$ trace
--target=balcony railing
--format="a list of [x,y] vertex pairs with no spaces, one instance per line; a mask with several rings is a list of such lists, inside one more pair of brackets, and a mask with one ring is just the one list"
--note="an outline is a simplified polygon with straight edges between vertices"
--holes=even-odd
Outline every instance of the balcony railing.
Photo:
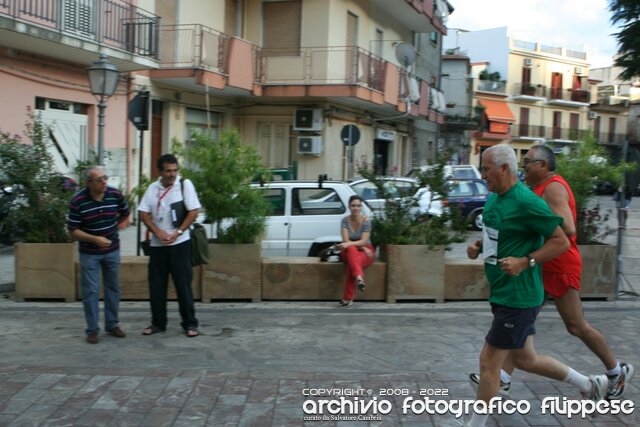
[[506,83],[507,82],[503,81],[477,80],[477,91],[493,92],[498,93],[506,93]]
[[536,138],[556,140],[567,140],[574,141],[581,140],[588,131],[581,129],[575,129],[534,125],[522,124],[515,124],[511,126],[512,134],[514,138]]
[[524,124],[518,124],[512,126],[512,133],[514,137],[529,138],[545,138],[546,129],[544,126]]
[[36,1],[14,0],[0,0],[0,15],[43,28],[85,39],[90,40],[133,53],[137,55],[157,58],[158,46],[158,30],[160,17],[122,0],[40,0]]
[[596,133],[597,141],[601,144],[622,145],[627,135],[616,133],[606,132]]
[[529,83],[514,83],[512,86],[512,94],[516,96],[525,96],[542,97],[546,97],[547,91],[547,87],[542,85],[537,85]]
[[273,84],[313,84],[317,85],[330,84],[358,84],[379,91],[383,91],[385,75],[385,61],[369,52],[357,47],[305,47],[299,49],[299,54],[294,54],[290,51],[284,51],[276,49],[262,49],[262,83],[266,85]]
[[576,89],[566,89],[555,87],[550,87],[548,99],[571,101],[585,103],[589,103],[591,97],[590,92],[586,90]]
[[227,75],[228,68],[226,62],[230,36],[199,24],[191,24],[189,25],[172,25],[162,26],[160,30],[160,46],[159,59],[162,67],[179,68],[183,67],[192,68],[201,68]]

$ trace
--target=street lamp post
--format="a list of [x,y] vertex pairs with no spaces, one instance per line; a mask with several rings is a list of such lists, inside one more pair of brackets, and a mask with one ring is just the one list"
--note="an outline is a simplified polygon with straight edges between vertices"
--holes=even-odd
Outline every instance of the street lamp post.
[[99,60],[92,63],[87,69],[91,93],[95,96],[98,103],[98,161],[100,165],[104,165],[104,121],[105,117],[106,101],[109,97],[113,95],[117,87],[119,74],[116,66],[108,61],[107,55],[101,54]]

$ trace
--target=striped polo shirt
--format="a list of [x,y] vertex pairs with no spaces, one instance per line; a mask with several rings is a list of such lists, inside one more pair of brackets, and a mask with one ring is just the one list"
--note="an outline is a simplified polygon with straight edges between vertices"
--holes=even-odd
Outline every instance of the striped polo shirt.
[[79,248],[80,252],[91,254],[105,254],[119,249],[118,225],[118,219],[129,215],[129,208],[125,199],[120,191],[108,186],[102,201],[97,201],[92,198],[88,188],[84,188],[74,195],[70,203],[67,224],[69,231],[79,229],[89,234],[107,237],[112,243],[108,248],[101,248],[89,242],[79,242]]

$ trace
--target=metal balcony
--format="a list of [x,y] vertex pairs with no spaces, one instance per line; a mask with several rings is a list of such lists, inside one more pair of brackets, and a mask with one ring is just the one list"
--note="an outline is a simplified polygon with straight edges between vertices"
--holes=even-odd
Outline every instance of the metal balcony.
[[549,90],[548,99],[548,103],[561,106],[572,107],[577,107],[588,106],[590,102],[590,92],[586,90],[576,89],[564,89],[560,87],[551,87]]
[[72,62],[89,64],[96,59],[96,53],[103,47],[110,48],[109,55],[121,71],[153,67],[157,66],[159,17],[132,4],[121,0],[42,0],[36,1],[14,0],[0,0],[0,37],[6,47],[40,55],[52,57]]
[[511,86],[511,91],[514,101],[535,102],[542,101],[546,100],[547,87],[542,85],[535,84],[529,83],[516,83]]

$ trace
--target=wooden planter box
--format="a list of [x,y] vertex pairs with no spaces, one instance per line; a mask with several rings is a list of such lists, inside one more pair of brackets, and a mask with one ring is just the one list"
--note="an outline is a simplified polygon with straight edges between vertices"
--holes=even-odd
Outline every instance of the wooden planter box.
[[63,299],[68,302],[77,300],[75,265],[77,257],[77,243],[16,243],[15,250],[16,300],[24,300],[30,298]]
[[613,245],[579,245],[579,250],[582,257],[581,294],[581,298],[605,298],[609,300],[615,299],[615,291],[617,276],[617,246]]
[[428,246],[418,245],[388,245],[386,249],[387,275],[387,303],[394,303],[398,300],[434,300],[438,302],[443,302],[445,297],[445,267],[444,248],[429,250]]
[[[120,270],[121,300],[149,300],[148,281],[148,268],[149,256],[121,256]],[[201,295],[202,282],[202,269],[200,265],[193,268],[192,292],[195,300],[199,299]],[[77,277],[76,281],[77,297],[82,300],[80,263],[76,262],[76,271]],[[167,300],[177,300],[175,289],[170,275],[169,278]],[[101,299],[103,298],[104,290],[101,285],[99,293]]]
[[208,302],[219,299],[247,299],[258,303],[261,299],[261,244],[222,244],[210,243],[209,248],[211,256],[211,260],[208,265],[204,265],[202,277],[202,302]]
[[[338,300],[342,299],[345,279],[345,268],[343,263],[322,262],[316,257],[267,257],[262,259],[262,298],[266,300]],[[384,301],[386,294],[385,278],[386,274],[384,262],[377,261],[365,269],[365,280],[367,287],[365,292],[356,292],[355,300]]]

